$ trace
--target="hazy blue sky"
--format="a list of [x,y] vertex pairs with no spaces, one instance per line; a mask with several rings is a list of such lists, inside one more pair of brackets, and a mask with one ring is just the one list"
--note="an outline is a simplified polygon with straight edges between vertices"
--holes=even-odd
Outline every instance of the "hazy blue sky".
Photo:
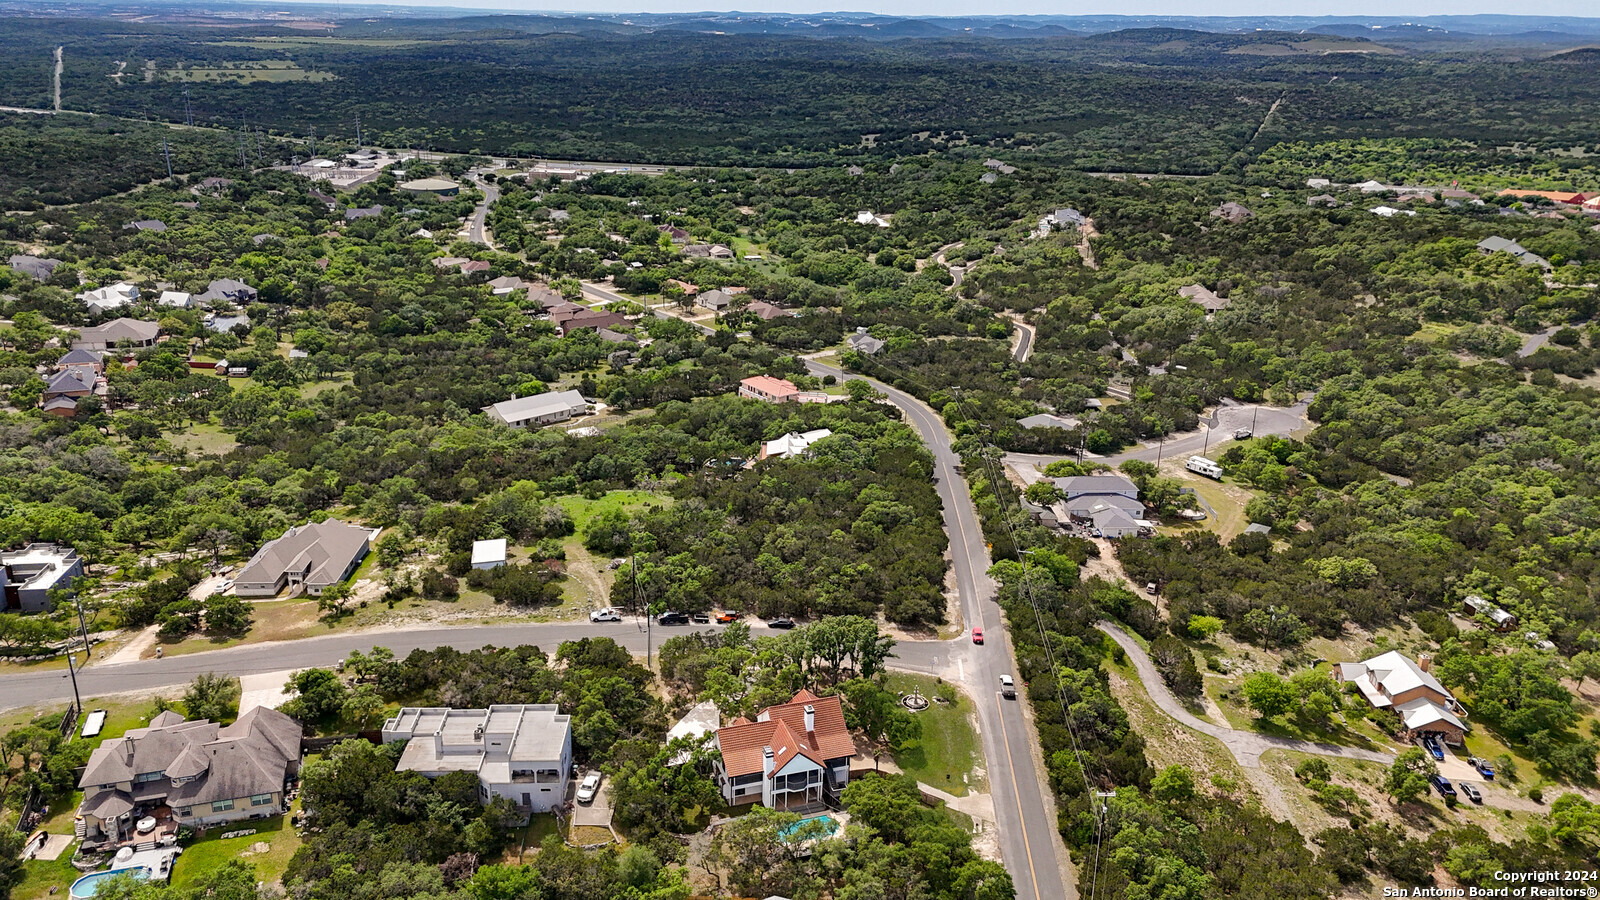
[[1164,15],[1197,16],[1281,15],[1400,16],[1496,14],[1584,16],[1600,16],[1600,5],[1594,0],[1342,0],[1189,0],[1144,0],[1065,3],[1042,0],[731,0],[721,3],[704,0],[560,0],[560,8],[516,0],[382,0],[388,4],[421,5],[550,12],[686,12],[716,10],[807,13],[843,10],[907,16],[1034,15]]

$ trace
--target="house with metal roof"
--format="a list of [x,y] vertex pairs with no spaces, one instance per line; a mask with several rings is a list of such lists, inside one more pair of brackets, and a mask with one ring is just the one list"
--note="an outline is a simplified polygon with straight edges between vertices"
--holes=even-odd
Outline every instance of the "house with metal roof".
[[591,405],[575,389],[511,399],[485,407],[481,410],[492,419],[513,428],[524,428],[530,426],[544,426],[588,414]]
[[87,327],[79,330],[78,337],[70,343],[73,350],[112,350],[124,345],[136,347],[150,347],[157,342],[161,327],[156,323],[126,317],[122,317],[97,326]]
[[1394,650],[1358,663],[1340,663],[1335,670],[1336,680],[1353,684],[1374,708],[1394,710],[1401,718],[1407,738],[1430,734],[1450,744],[1461,744],[1467,727],[1462,720],[1466,713],[1465,709],[1431,672],[1431,656],[1425,654],[1415,662]]
[[801,458],[807,454],[812,444],[831,436],[834,432],[825,428],[802,432],[791,432],[777,439],[763,442],[758,459],[774,458],[787,459]]
[[838,696],[820,698],[807,690],[799,691],[790,702],[763,710],[754,722],[741,717],[716,731],[716,745],[719,752],[714,779],[728,805],[759,803],[773,809],[806,809],[836,798],[849,782],[849,762],[855,751]]
[[572,762],[571,716],[562,714],[554,703],[521,705],[494,705],[484,709],[404,708],[384,723],[381,734],[384,743],[407,741],[396,768],[400,771],[414,771],[430,778],[457,771],[474,772],[479,779],[479,802],[486,803],[497,797],[509,800],[525,813],[548,812],[564,804]]

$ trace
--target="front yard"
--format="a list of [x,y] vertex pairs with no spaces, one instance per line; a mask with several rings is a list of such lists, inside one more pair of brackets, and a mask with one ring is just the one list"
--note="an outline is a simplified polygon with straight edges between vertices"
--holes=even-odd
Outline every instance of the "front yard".
[[[892,755],[894,764],[919,781],[957,796],[965,796],[971,791],[983,791],[986,783],[978,734],[972,723],[973,703],[965,694],[931,676],[892,672],[887,679],[888,690],[909,693],[915,688],[931,701],[927,710],[916,714],[923,727],[919,747]],[[946,703],[933,700],[941,693],[954,701]]]

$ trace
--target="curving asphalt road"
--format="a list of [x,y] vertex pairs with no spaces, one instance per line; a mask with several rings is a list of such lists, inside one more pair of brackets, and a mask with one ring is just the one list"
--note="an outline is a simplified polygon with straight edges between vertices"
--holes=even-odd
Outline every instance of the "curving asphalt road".
[[928,407],[910,395],[877,381],[843,373],[840,369],[806,359],[807,369],[814,375],[866,381],[904,411],[935,458],[935,485],[940,497],[960,599],[967,627],[982,627],[992,643],[978,647],[965,640],[934,644],[902,642],[896,649],[904,658],[926,647],[943,647],[948,663],[975,699],[1003,860],[1015,883],[1017,900],[1074,900],[1078,897],[1071,866],[1044,798],[1049,790],[1032,755],[1039,742],[1020,702],[1002,699],[998,691],[999,675],[1013,673],[1011,648],[999,606],[992,603],[994,584],[987,575],[991,557],[944,422]]
[[474,171],[470,173],[473,181],[484,193],[484,198],[475,209],[467,224],[467,239],[494,248],[492,237],[486,225],[487,214],[491,205],[499,199],[499,191],[495,184],[482,179],[480,172]]
[[1250,768],[1261,768],[1261,754],[1270,749],[1281,749],[1389,764],[1395,759],[1395,754],[1307,741],[1284,738],[1237,730],[1209,723],[1194,716],[1173,695],[1147,653],[1136,641],[1117,625],[1103,621],[1096,626],[1112,638],[1127,654],[1152,701],[1167,715],[1186,727],[1217,738],[1231,751],[1241,765]]

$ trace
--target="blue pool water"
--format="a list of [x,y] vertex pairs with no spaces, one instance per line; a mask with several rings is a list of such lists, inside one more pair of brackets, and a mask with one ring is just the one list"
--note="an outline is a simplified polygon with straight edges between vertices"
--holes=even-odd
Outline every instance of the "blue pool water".
[[131,875],[138,880],[148,880],[151,876],[151,869],[142,866],[114,871],[104,871],[91,873],[83,876],[74,882],[69,889],[70,896],[76,900],[85,900],[94,896],[100,888],[101,883],[107,879],[125,874]]
[[787,839],[797,834],[812,822],[820,823],[822,835],[832,835],[838,830],[838,822],[829,815],[819,815],[802,819],[794,824],[783,829],[779,833],[780,839]]

